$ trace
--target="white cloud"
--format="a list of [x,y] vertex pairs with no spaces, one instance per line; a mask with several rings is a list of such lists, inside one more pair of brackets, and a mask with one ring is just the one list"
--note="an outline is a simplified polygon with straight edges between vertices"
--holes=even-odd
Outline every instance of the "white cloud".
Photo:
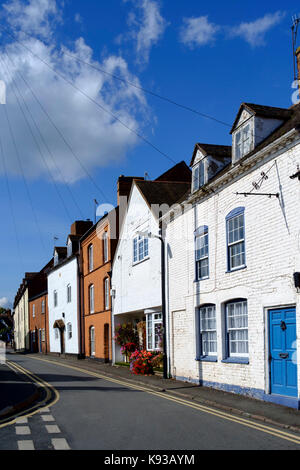
[[[131,30],[127,36],[135,41],[136,45],[137,61],[140,63],[148,63],[150,54],[152,48],[162,37],[167,26],[167,22],[162,16],[160,12],[160,7],[158,2],[154,0],[124,0],[124,2],[132,2],[136,8],[136,12],[130,12],[128,19],[128,23]],[[120,35],[117,39],[118,42],[122,41],[124,37]]]
[[250,45],[254,47],[266,44],[265,43],[265,34],[272,28],[281,22],[285,15],[286,14],[283,12],[278,11],[271,14],[267,14],[263,17],[256,20],[252,22],[245,22],[236,27],[232,28],[230,32],[231,36],[239,36],[246,40]]
[[39,34],[42,36],[47,37],[51,34],[51,27],[50,22],[57,21],[61,21],[61,13],[56,4],[56,0],[31,0],[25,4],[24,1],[18,0],[11,0],[2,6],[6,12],[6,22],[14,28],[20,28],[28,33]]
[[10,308],[11,306],[11,304],[8,298],[4,297],[0,298],[0,308]]
[[[143,128],[145,116],[151,114],[143,93],[139,90],[119,81],[69,57],[68,53],[133,83],[140,86],[138,78],[130,73],[127,63],[121,56],[109,55],[99,63],[93,59],[93,51],[85,42],[84,38],[79,38],[70,49],[66,47],[58,48],[53,38],[48,46],[40,41],[21,34],[17,37],[23,44],[101,105],[111,114],[104,112],[56,75],[38,59],[16,41],[5,44],[0,47],[0,63],[7,86],[7,111],[11,120],[25,171],[27,176],[36,177],[44,176],[50,180],[49,175],[38,148],[31,136],[13,93],[12,78],[16,82],[28,106],[36,120],[47,144],[55,158],[55,164],[41,141],[40,146],[55,179],[61,181],[61,175],[55,170],[58,165],[67,181],[74,182],[86,176],[78,163],[40,109],[30,91],[21,78],[20,73],[30,85],[54,121],[85,166],[90,171],[98,167],[104,167],[121,161],[129,150],[140,142],[136,136],[110,115],[115,115],[127,126],[135,130]],[[20,171],[4,114],[0,112],[3,145],[9,174],[19,175]],[[43,24],[52,25],[50,18],[42,14],[40,18]],[[13,5],[20,2],[13,0],[6,4],[6,11],[11,11]],[[20,18],[16,11],[14,22],[21,22],[23,17],[20,12]],[[9,67],[9,75],[3,65],[4,61]],[[31,0],[30,5],[35,6],[38,0]],[[34,7],[33,12],[33,18],[37,18]],[[39,136],[32,125],[34,132],[39,140]],[[43,7],[45,0],[39,0]],[[36,22],[36,30],[40,29]],[[0,172],[4,170],[0,164]]]
[[184,18],[183,23],[180,34],[180,39],[182,43],[192,48],[205,45],[214,41],[217,32],[219,31],[220,27],[209,21],[207,16]]

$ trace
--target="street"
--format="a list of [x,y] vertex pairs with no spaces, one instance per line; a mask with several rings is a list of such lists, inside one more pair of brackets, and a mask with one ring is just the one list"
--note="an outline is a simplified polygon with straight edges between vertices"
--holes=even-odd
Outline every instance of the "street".
[[206,411],[194,403],[157,393],[140,386],[123,384],[122,380],[104,379],[87,370],[79,370],[69,366],[52,363],[45,358],[14,354],[8,357],[9,361],[15,363],[49,384],[56,389],[56,399],[53,405],[43,409],[30,416],[18,419],[14,424],[0,425],[0,450],[7,450],[125,450],[262,450],[277,450],[300,449],[300,436],[290,432],[226,414],[211,410]]

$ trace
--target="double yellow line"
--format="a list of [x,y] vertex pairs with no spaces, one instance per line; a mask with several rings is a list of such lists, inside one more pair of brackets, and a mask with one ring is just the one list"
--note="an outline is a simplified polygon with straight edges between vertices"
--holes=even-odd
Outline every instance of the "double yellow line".
[[45,398],[41,401],[38,402],[25,411],[21,411],[15,414],[11,417],[4,419],[0,421],[0,429],[15,423],[19,417],[27,418],[32,416],[36,414],[44,409],[54,405],[59,399],[59,392],[51,385],[24,368],[18,364],[7,360],[6,365],[9,367],[15,372],[20,373],[28,377],[29,380],[34,383],[40,388],[44,389],[46,394]]
[[29,356],[33,359],[71,369],[82,372],[87,375],[102,379],[114,383],[125,386],[132,389],[142,391],[147,393],[191,408],[205,413],[210,414],[228,421],[234,422],[239,424],[265,433],[294,443],[300,445],[300,436],[281,430],[272,427],[267,425],[258,423],[254,421],[227,413],[208,406],[190,402],[190,401],[177,397],[169,395],[165,393],[152,390],[144,386],[136,385],[126,381],[113,378],[95,372],[65,364],[62,364],[56,361],[48,360],[31,356]]

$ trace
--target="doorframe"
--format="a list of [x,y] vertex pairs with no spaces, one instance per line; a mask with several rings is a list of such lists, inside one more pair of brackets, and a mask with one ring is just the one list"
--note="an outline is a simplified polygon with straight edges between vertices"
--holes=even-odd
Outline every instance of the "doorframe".
[[[294,308],[296,313],[296,338],[297,336],[297,302],[292,304],[286,304],[271,306],[264,307],[265,329],[265,389],[265,394],[272,396],[271,389],[271,370],[269,358],[270,354],[270,317],[269,312],[272,310],[278,310],[290,308]],[[299,373],[298,346],[297,349],[297,382],[298,396],[299,394],[298,378]],[[286,396],[287,399],[294,398]],[[299,400],[299,397],[296,399]]]

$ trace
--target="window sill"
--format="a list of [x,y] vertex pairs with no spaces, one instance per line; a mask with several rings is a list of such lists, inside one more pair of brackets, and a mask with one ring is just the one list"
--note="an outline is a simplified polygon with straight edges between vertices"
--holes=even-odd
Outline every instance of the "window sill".
[[230,273],[234,273],[234,272],[242,270],[247,268],[247,265],[243,265],[243,266],[230,270],[227,270],[225,273],[225,274]]
[[249,364],[249,358],[245,357],[230,357],[225,359],[224,359],[220,362],[224,363],[228,363],[245,364]]
[[133,267],[142,263],[150,259],[150,256],[146,257],[139,261],[133,262],[132,267],[133,265]]
[[195,283],[200,282],[205,280],[209,280],[209,276],[205,277],[199,279],[195,279],[194,282]]
[[195,360],[201,362],[218,362],[218,360],[217,356],[200,356],[200,358],[196,358]]

